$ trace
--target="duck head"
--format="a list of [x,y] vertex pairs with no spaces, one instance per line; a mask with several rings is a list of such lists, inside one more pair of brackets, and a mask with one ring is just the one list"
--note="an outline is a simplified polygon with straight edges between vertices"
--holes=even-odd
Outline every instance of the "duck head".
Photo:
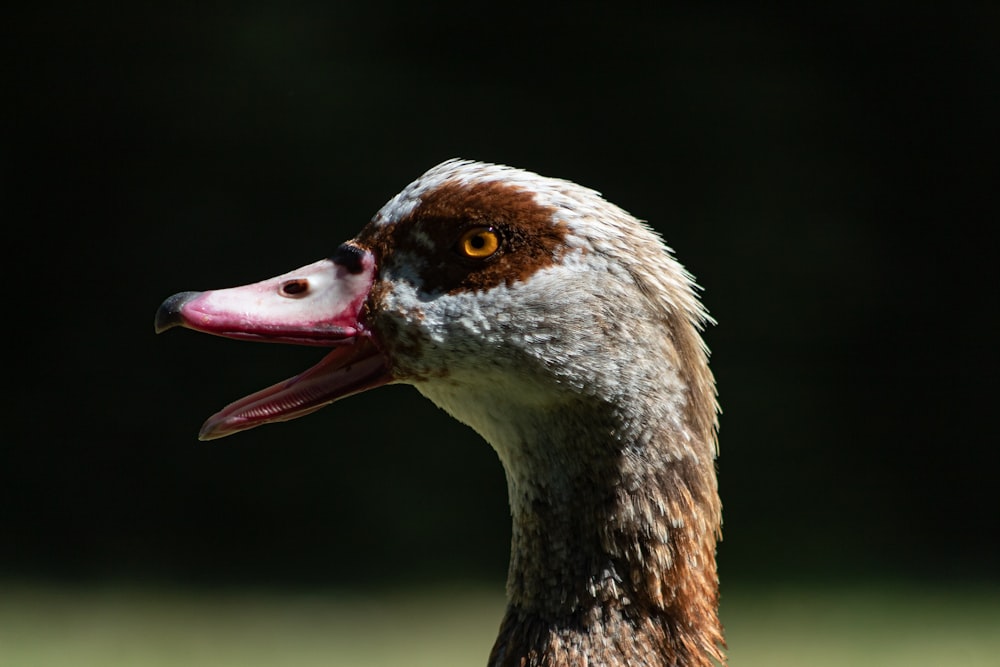
[[[673,330],[700,326],[708,319],[694,294],[692,280],[649,229],[593,191],[568,182],[502,166],[453,159],[430,170],[387,203],[354,239],[340,245],[329,258],[251,285],[211,291],[177,293],[162,304],[154,320],[157,333],[178,326],[229,338],[333,348],[319,364],[299,375],[233,403],[209,419],[199,435],[203,440],[222,437],[265,424],[297,418],[346,396],[387,383],[410,383],[458,418],[482,432],[498,428],[476,414],[488,405],[495,412],[539,404],[547,408],[564,401],[613,399],[629,388],[647,389],[658,362],[666,355],[674,371],[691,371],[690,384],[711,382],[703,368],[687,368],[703,354],[702,344]],[[671,404],[684,403],[687,387],[677,386]]]

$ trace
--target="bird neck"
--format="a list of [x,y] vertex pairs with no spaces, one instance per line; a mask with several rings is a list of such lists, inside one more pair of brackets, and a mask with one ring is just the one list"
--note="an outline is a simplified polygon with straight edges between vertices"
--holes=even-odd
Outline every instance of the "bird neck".
[[550,667],[577,665],[616,667],[632,664],[706,666],[725,661],[720,648],[724,641],[717,613],[718,591],[715,550],[720,520],[713,459],[714,431],[708,435],[712,442],[697,442],[696,428],[668,426],[669,417],[633,413],[647,402],[638,401],[624,414],[613,406],[585,402],[541,410],[537,420],[523,418],[518,442],[500,443],[497,449],[507,474],[512,516],[512,545],[507,590],[509,604],[489,664],[493,667],[523,666]]
[[[614,316],[613,321],[630,321],[629,327],[597,331],[606,337],[576,343],[582,354],[545,348],[545,339],[482,363],[477,355],[457,355],[472,365],[452,364],[445,378],[418,378],[412,382],[433,402],[478,431],[494,447],[506,472],[512,519],[512,545],[507,587],[508,607],[489,664],[493,667],[616,667],[628,665],[704,667],[725,662],[719,613],[715,550],[722,518],[715,473],[717,413],[714,384],[704,348],[692,322],[660,305],[649,318]],[[606,342],[614,335],[627,337],[612,345]]]

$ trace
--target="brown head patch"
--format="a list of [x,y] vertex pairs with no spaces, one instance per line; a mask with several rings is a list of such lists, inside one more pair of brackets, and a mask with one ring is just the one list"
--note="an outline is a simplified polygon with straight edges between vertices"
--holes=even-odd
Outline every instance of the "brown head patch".
[[[531,191],[497,181],[465,183],[449,181],[423,195],[419,203],[410,214],[392,224],[372,223],[363,229],[355,241],[373,252],[380,267],[391,265],[394,257],[403,254],[421,259],[420,265],[413,267],[419,277],[422,291],[429,293],[479,292],[525,280],[539,270],[557,262],[565,246],[566,226],[554,219],[555,208],[538,204]],[[463,257],[455,248],[463,232],[475,226],[490,226],[500,235],[500,248],[492,256],[482,259]]]

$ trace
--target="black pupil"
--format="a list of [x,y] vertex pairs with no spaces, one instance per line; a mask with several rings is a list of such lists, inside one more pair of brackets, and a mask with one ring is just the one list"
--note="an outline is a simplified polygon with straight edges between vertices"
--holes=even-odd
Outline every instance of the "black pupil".
[[479,233],[472,237],[470,242],[472,247],[475,249],[480,249],[485,248],[486,242],[485,234]]

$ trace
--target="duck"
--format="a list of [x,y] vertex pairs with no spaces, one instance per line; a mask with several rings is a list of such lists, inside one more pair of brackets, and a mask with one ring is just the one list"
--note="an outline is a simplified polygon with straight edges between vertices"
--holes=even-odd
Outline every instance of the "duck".
[[488,662],[491,667],[699,667],[726,663],[726,647],[720,618],[716,553],[722,521],[716,470],[719,406],[703,332],[713,321],[699,298],[700,288],[656,231],[591,188],[507,166],[454,158],[430,169],[389,200],[358,233],[317,263],[247,286],[173,294],[156,311],[155,331],[182,327],[227,338],[328,348],[319,363],[298,375],[229,404],[206,421],[198,437],[208,441],[267,424],[299,418],[343,398],[387,384],[408,384],[456,419],[470,426],[493,447],[505,471],[512,524],[505,611]]

